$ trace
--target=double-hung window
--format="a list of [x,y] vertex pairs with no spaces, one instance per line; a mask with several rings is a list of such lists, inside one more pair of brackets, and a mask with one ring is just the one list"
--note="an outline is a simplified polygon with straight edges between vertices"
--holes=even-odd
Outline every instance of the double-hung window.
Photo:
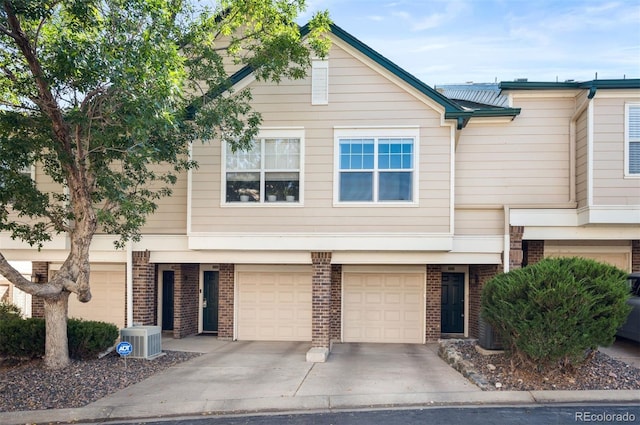
[[384,135],[379,136],[374,134],[370,136],[354,136],[355,132],[344,131],[347,134],[337,136],[337,201],[343,203],[359,202],[364,203],[384,203],[393,202],[410,203],[415,201],[416,185],[416,151],[417,137],[410,131],[386,131]]
[[234,152],[227,146],[225,156],[225,170],[224,179],[225,199],[226,203],[298,203],[301,199],[301,164],[302,152],[301,137],[274,137],[257,137],[253,142],[252,148],[246,151],[239,151]]
[[626,109],[625,154],[626,162],[625,167],[626,175],[640,177],[640,104],[627,104]]

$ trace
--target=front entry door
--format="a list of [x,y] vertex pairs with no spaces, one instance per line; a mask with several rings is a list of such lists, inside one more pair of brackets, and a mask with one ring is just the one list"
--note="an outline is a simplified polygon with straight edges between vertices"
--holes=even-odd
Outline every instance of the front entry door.
[[162,330],[174,330],[174,270],[166,270],[162,272]]
[[441,333],[464,333],[464,273],[442,273],[442,289],[441,320]]
[[216,271],[204,271],[203,304],[203,332],[218,333],[218,279],[219,273]]

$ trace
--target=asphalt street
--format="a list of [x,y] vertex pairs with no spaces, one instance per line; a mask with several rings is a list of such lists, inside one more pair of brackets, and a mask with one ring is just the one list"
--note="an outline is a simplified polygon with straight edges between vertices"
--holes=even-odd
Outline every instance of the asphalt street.
[[399,424],[410,425],[443,424],[485,425],[492,424],[527,425],[582,424],[640,424],[640,405],[607,405],[591,406],[579,405],[569,406],[565,405],[555,406],[490,407],[459,407],[344,411],[294,414],[277,414],[214,416],[191,418],[184,418],[162,421],[140,422],[105,422],[104,425],[127,424],[164,425],[314,425],[380,425]]

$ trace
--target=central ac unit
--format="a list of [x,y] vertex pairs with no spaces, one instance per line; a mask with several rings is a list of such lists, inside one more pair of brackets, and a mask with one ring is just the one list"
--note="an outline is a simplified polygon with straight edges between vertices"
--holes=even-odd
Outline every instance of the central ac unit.
[[162,355],[161,340],[161,326],[134,326],[123,329],[120,330],[121,341],[128,342],[132,345],[132,351],[129,357],[138,358],[151,359]]

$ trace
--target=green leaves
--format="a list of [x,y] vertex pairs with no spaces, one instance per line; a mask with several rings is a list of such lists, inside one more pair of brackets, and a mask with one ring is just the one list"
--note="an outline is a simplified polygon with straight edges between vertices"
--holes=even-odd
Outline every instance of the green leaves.
[[549,258],[527,267],[496,276],[484,286],[482,294],[482,316],[498,330],[506,344],[516,356],[541,367],[564,365],[582,361],[589,349],[594,349],[601,345],[610,345],[613,341],[616,331],[624,322],[629,311],[626,301],[629,295],[626,283],[626,272],[609,265],[582,258]]
[[[324,34],[330,26],[327,12],[317,14],[311,21],[304,41],[295,19],[304,8],[304,0],[224,0],[216,3],[214,14],[188,1],[162,0],[4,0],[0,10],[0,230],[10,230],[13,236],[39,245],[56,232],[74,232],[78,228],[71,225],[78,214],[87,215],[85,201],[92,205],[102,230],[121,236],[118,247],[131,238],[137,238],[148,214],[155,212],[157,199],[171,194],[171,186],[180,174],[197,164],[188,159],[190,142],[217,139],[241,149],[249,145],[262,119],[250,109],[251,94],[248,88],[236,93],[232,89],[232,74],[248,65],[258,79],[302,78],[308,70],[311,55],[324,56],[330,46]],[[36,165],[38,184],[21,171]]]

